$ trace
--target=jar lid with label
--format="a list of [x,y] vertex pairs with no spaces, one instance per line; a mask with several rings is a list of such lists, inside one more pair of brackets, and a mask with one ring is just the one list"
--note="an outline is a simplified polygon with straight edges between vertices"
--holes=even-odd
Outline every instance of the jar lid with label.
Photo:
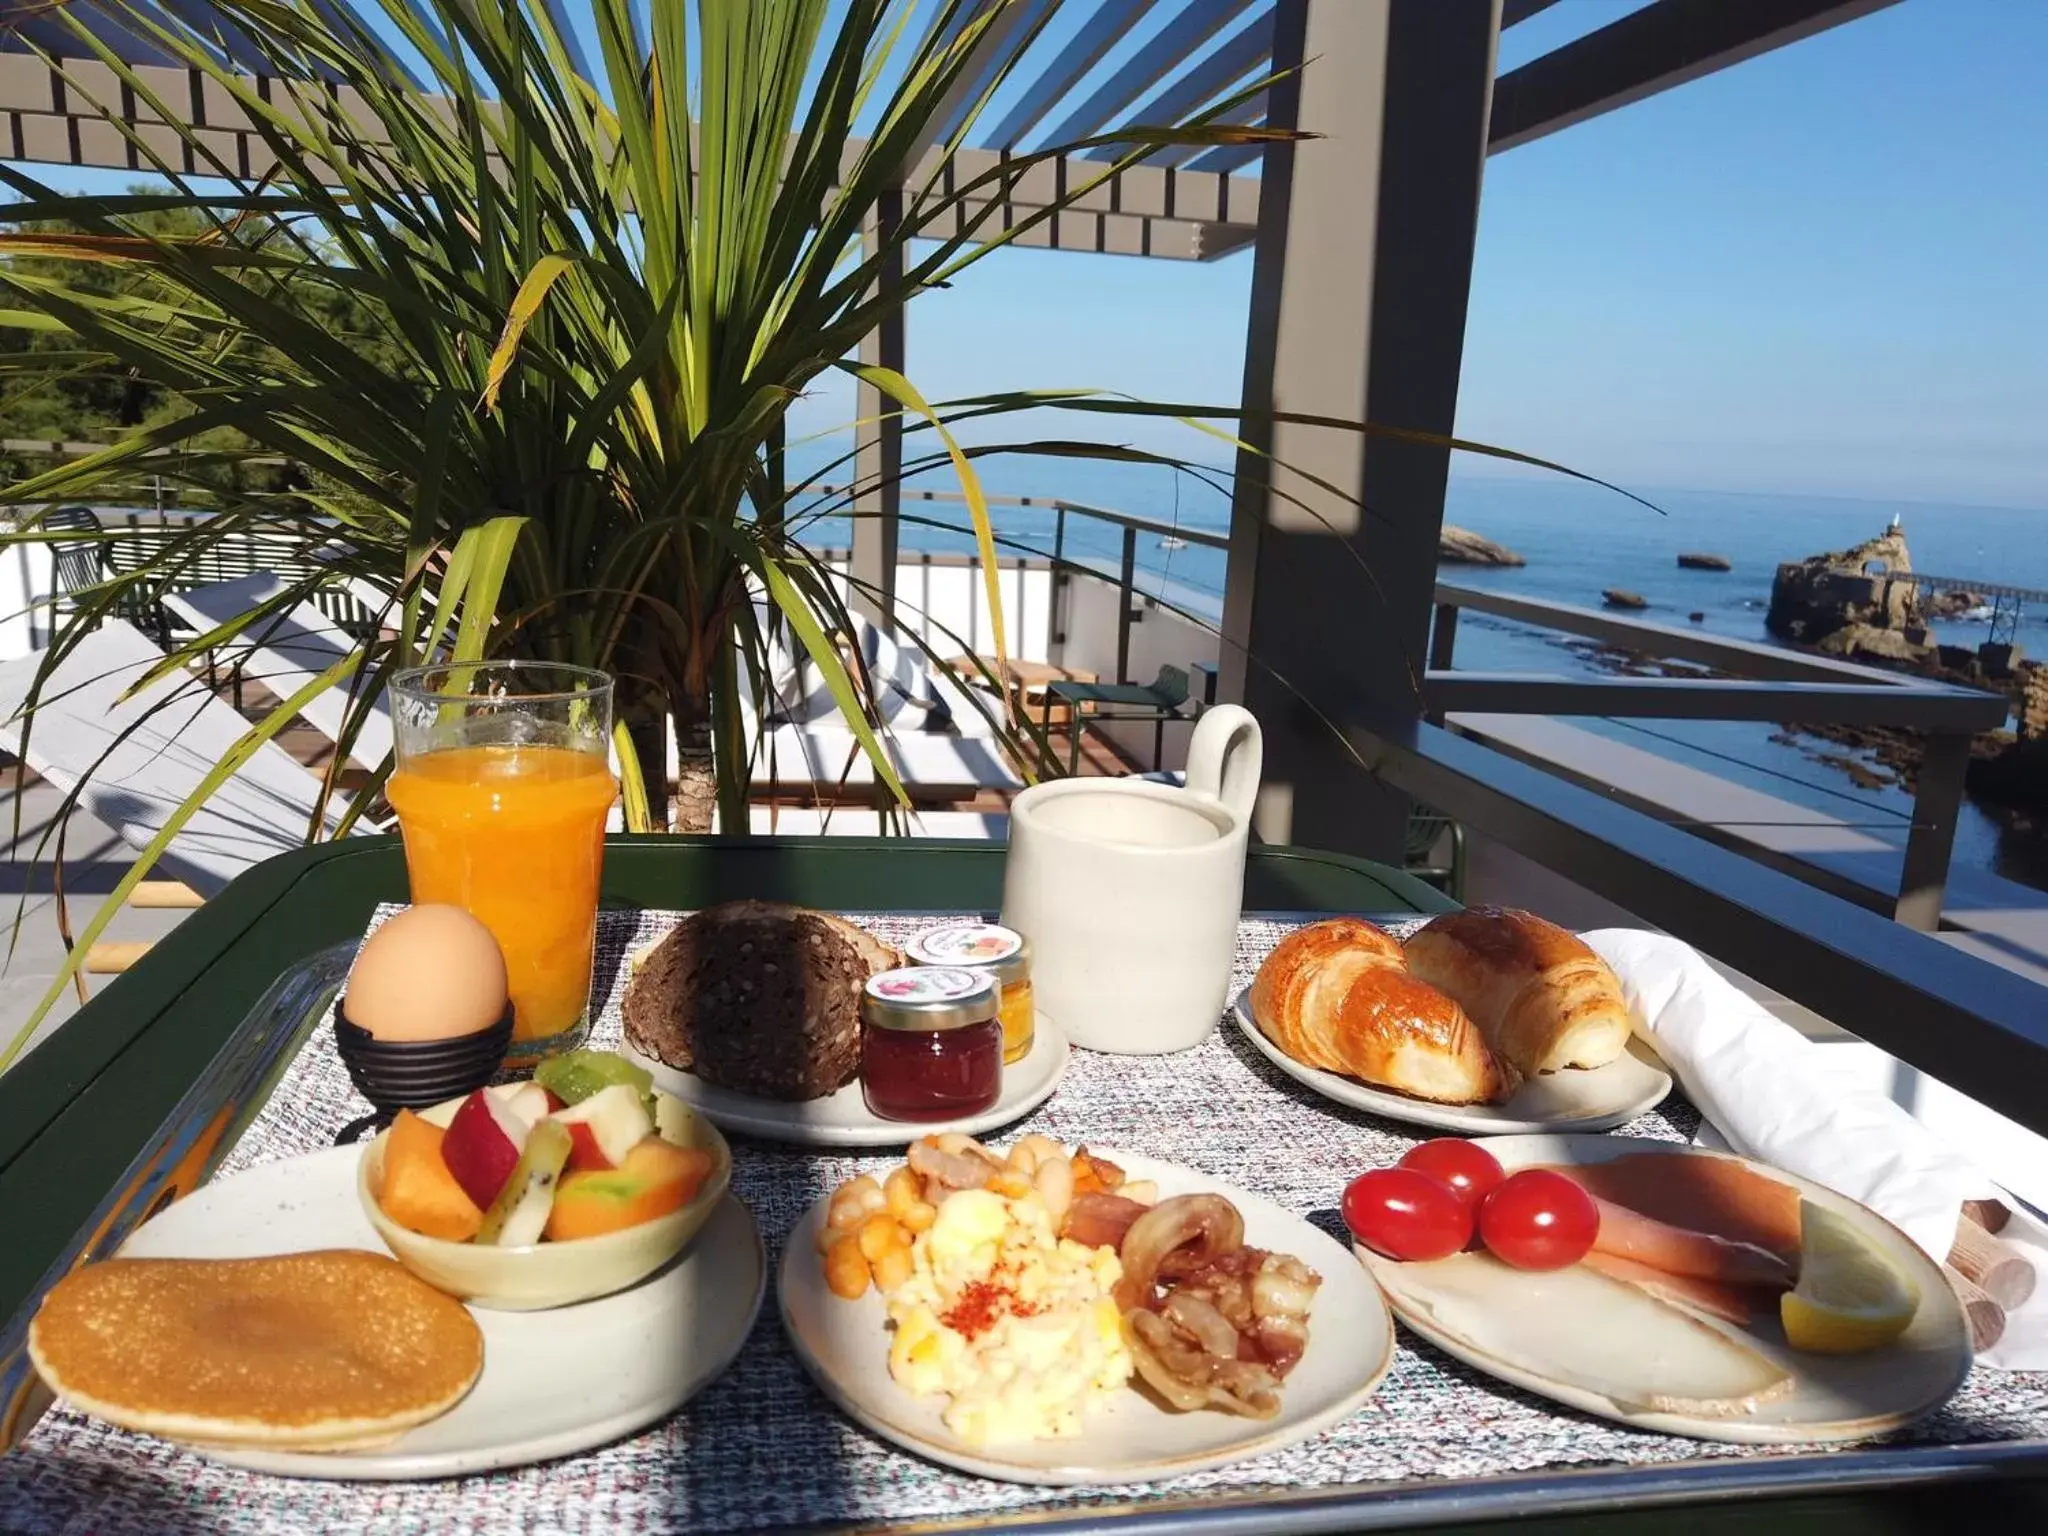
[[866,981],[861,1009],[862,1022],[879,1029],[929,1032],[956,1029],[993,1020],[998,1014],[998,986],[989,971],[937,966],[911,966],[879,973]]
[[992,974],[999,983],[1006,986],[1022,980],[1029,974],[1030,948],[1024,937],[1012,929],[993,923],[962,923],[931,929],[917,935],[906,944],[906,955],[920,966],[970,968]]

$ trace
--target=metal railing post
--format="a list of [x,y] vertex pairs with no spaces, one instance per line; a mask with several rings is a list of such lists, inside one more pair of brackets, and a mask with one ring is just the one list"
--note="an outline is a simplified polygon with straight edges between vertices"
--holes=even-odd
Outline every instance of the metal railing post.
[[1452,666],[1459,615],[1458,605],[1439,600],[1435,608],[1428,665],[1432,669],[1448,669]]
[[1067,508],[1063,503],[1056,507],[1055,535],[1052,553],[1052,585],[1049,618],[1049,660],[1064,664],[1063,650],[1068,632],[1064,626],[1064,600],[1071,587],[1068,574],[1064,568],[1064,545],[1066,532]]
[[1119,612],[1117,646],[1117,682],[1121,684],[1129,681],[1128,666],[1129,662],[1130,628],[1134,618],[1133,609],[1137,529],[1127,526],[1123,528],[1119,588]]
[[1914,809],[1894,912],[1896,921],[1922,931],[1936,931],[1940,925],[1957,821],[1970,754],[1970,737],[1957,733],[1930,733],[1926,738],[1918,773]]
[[[1435,605],[1427,667],[1432,671],[1447,671],[1452,667],[1459,614],[1457,604],[1445,602],[1440,596]],[[1425,717],[1430,723],[1441,726],[1446,719],[1443,709],[1425,710]]]

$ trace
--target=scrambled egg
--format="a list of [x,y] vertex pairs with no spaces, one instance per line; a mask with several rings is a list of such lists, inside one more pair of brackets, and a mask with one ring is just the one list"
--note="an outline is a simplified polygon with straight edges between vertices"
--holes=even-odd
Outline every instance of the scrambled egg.
[[892,1376],[914,1395],[950,1394],[943,1422],[967,1444],[1075,1436],[1088,1409],[1123,1388],[1134,1369],[1111,1292],[1122,1275],[1117,1253],[1059,1239],[1045,1207],[1034,1193],[1011,1201],[984,1189],[953,1192],[938,1207],[935,1223],[914,1241],[912,1276],[885,1297],[896,1332],[889,1359]]

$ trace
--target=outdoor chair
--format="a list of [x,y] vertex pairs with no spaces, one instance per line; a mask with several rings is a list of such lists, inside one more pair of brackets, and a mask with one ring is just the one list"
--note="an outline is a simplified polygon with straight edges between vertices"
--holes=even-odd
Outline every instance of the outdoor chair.
[[[1465,833],[1462,825],[1436,812],[1418,809],[1411,812],[1406,829],[1404,867],[1406,872],[1442,890],[1453,899],[1462,903],[1464,896],[1466,861]],[[1448,837],[1448,863],[1437,862],[1437,850]]]
[[1044,722],[1049,731],[1052,706],[1066,704],[1070,713],[1070,777],[1078,774],[1082,741],[1090,724],[1151,721],[1154,726],[1153,771],[1163,767],[1165,727],[1169,722],[1193,717],[1181,712],[1191,698],[1189,671],[1163,664],[1152,684],[1097,683],[1057,680],[1046,683]]
[[103,541],[96,536],[103,530],[99,517],[87,506],[69,505],[46,510],[37,523],[42,530],[90,533],[96,537],[48,541],[55,571],[50,599],[51,620],[49,632],[54,632],[56,618],[77,612],[76,596],[102,583],[108,574]]

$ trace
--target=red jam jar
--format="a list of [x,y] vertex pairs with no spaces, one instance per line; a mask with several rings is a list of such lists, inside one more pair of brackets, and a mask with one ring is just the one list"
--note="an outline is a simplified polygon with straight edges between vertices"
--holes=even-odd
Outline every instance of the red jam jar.
[[978,1113],[993,1107],[1000,1097],[1003,1062],[1003,1038],[996,982],[987,972],[947,967],[909,967],[880,973],[867,981],[862,1002],[862,1078],[864,1099],[872,1112],[883,1118],[906,1121],[942,1121]]

